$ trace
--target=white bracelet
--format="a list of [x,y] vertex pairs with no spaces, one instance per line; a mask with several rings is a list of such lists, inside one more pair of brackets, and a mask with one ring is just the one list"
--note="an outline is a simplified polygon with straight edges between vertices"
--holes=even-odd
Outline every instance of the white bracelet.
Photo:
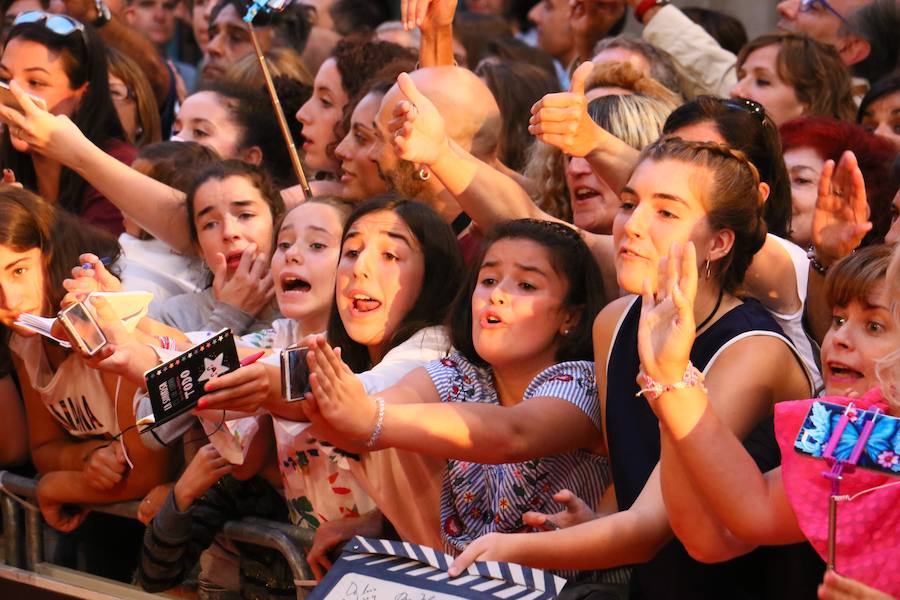
[[378,409],[375,427],[369,439],[366,443],[366,448],[374,448],[382,432],[385,410],[385,402],[382,397],[377,397],[375,400],[378,406]]
[[673,384],[663,384],[655,380],[651,377],[641,368],[638,375],[637,381],[641,388],[635,397],[643,395],[649,400],[656,400],[662,394],[666,392],[693,387],[700,387],[705,393],[704,378],[702,373],[689,361],[681,380]]

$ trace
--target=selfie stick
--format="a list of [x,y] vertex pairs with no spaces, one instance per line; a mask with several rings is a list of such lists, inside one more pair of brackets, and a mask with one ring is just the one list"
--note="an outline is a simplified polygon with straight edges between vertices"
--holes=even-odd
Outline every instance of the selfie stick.
[[[837,514],[837,502],[846,499],[840,495],[840,483],[844,475],[853,473],[874,427],[875,422],[881,411],[877,408],[874,409],[872,418],[866,422],[850,455],[846,460],[834,458],[834,451],[849,421],[851,412],[857,410],[851,402],[844,411],[823,451],[823,457],[832,469],[821,474],[831,481],[831,492],[829,500],[828,544],[827,553],[827,569],[835,570],[836,554]],[[860,418],[868,411],[862,411]]]
[[[253,20],[260,10],[272,13],[271,3],[267,0],[253,0],[243,19],[248,25],[250,35],[264,78],[267,90],[271,99],[282,134],[287,146],[293,169],[298,180],[305,200],[309,199],[312,195],[286,119],[262,50],[253,26]],[[276,10],[283,11],[288,3],[280,3]]]

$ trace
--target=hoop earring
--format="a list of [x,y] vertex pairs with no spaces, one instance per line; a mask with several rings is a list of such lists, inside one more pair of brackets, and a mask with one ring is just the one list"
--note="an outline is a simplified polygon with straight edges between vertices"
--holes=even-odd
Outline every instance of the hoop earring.
[[711,277],[711,268],[710,259],[708,258],[707,257],[705,267],[706,274],[706,278],[708,281]]
[[430,171],[425,167],[423,167],[418,170],[417,175],[420,180],[424,182],[429,180],[431,175]]

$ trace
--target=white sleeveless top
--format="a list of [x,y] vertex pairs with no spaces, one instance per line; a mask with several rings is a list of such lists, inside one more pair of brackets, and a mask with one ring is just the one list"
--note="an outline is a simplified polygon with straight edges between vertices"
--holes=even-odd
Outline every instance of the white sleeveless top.
[[38,336],[28,337],[12,334],[9,347],[24,363],[30,385],[38,393],[46,408],[69,434],[78,437],[112,436],[119,433],[114,401],[107,392],[99,372],[87,366],[79,355],[73,353],[67,357],[55,372],[51,368],[43,350],[42,338]]
[[801,303],[800,309],[792,314],[784,314],[769,310],[772,316],[781,327],[784,333],[793,343],[795,348],[812,377],[816,390],[820,389],[825,385],[821,376],[818,358],[819,347],[807,334],[803,325],[804,311],[807,293],[809,270],[809,260],[804,250],[795,244],[772,234],[768,234],[769,238],[778,242],[791,258],[795,272],[797,287],[797,293]]

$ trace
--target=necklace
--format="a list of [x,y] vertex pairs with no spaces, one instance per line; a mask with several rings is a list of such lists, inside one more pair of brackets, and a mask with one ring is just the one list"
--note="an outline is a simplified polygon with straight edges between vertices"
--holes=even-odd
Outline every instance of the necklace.
[[717,301],[714,307],[707,317],[696,327],[695,331],[698,332],[711,321],[719,309],[724,295],[724,288],[720,288],[720,289]]

